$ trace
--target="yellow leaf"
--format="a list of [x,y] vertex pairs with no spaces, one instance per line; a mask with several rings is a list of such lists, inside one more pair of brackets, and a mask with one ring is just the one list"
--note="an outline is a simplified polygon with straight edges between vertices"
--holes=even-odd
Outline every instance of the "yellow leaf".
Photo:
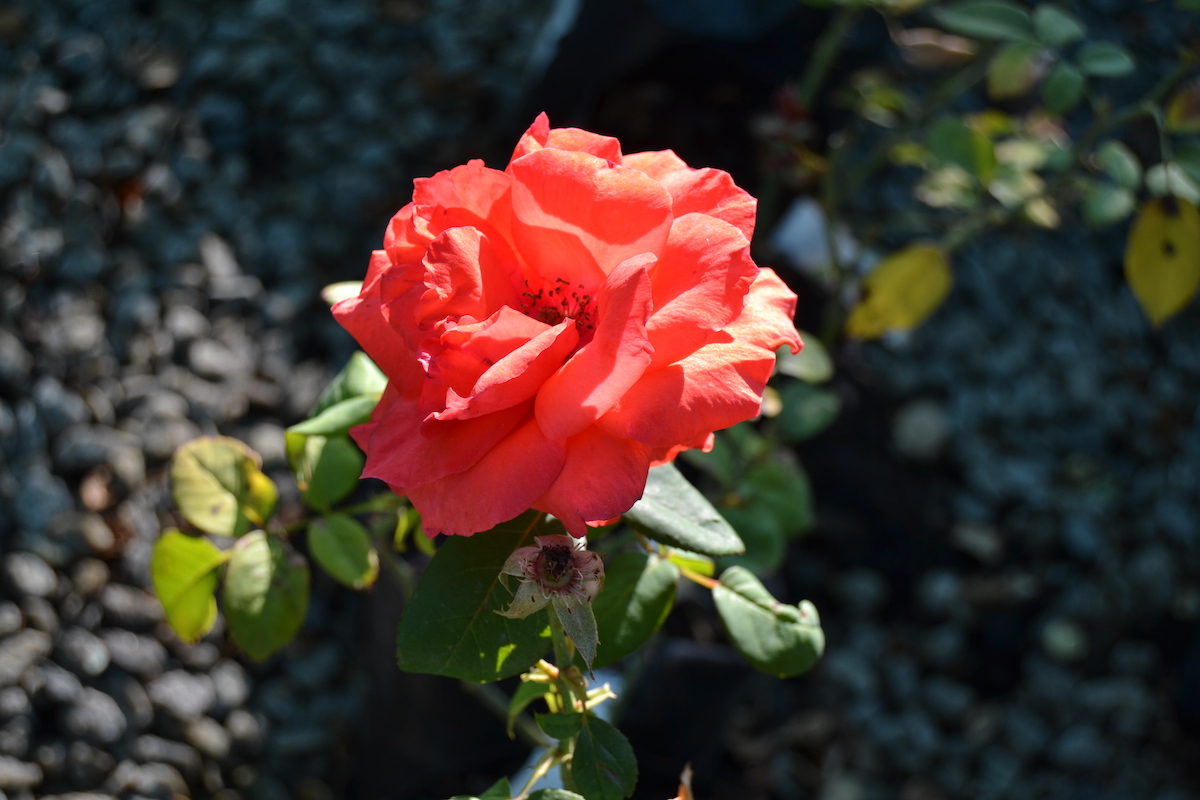
[[1200,133],[1200,80],[1195,79],[1184,84],[1172,97],[1167,105],[1165,119],[1167,130],[1177,134],[1191,134]]
[[852,310],[846,325],[847,335],[859,339],[874,339],[889,331],[908,331],[918,326],[940,306],[950,289],[952,278],[947,254],[943,248],[934,244],[921,243],[911,245],[884,259],[864,281],[865,296]]
[[1200,284],[1200,211],[1188,200],[1168,196],[1149,200],[1142,208],[1132,226],[1125,254],[1125,275],[1137,300],[1155,327],[1159,327],[1188,304],[1195,295]]

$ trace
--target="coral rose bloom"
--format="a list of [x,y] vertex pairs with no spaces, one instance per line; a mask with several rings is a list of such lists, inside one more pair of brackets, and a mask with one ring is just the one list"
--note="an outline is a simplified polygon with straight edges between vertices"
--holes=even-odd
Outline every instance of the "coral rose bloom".
[[623,155],[617,140],[576,129],[551,129],[544,113],[521,138],[505,171],[489,169],[478,160],[415,182],[413,200],[393,217],[358,296],[336,304],[334,314],[390,379],[370,422],[350,431],[367,456],[363,476],[381,479],[415,505],[429,534],[472,534],[513,518],[530,507],[551,513],[576,537],[628,510],[642,496],[649,467],[670,461],[685,448],[711,448],[712,432],[757,415],[779,346],[802,346],[792,321],[796,298],[771,269],[759,269],[749,256],[756,201],[720,170],[690,168],[670,150]]

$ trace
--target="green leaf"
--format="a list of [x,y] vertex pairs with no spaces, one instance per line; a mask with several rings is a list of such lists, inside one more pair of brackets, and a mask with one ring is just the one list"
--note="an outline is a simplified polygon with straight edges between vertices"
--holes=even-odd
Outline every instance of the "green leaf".
[[744,506],[772,514],[787,537],[796,537],[809,531],[815,523],[813,493],[807,475],[796,460],[780,456],[769,461],[755,465],[735,490]]
[[552,738],[561,740],[571,738],[580,732],[583,722],[583,714],[575,713],[560,714],[540,713],[535,715],[535,721],[544,734]]
[[1108,140],[1099,146],[1095,153],[1096,164],[1120,186],[1134,191],[1140,183],[1142,174],[1140,162],[1134,153],[1122,142],[1115,140]]
[[715,576],[715,563],[709,557],[674,548],[668,548],[667,560],[681,569],[686,569],[707,577]]
[[373,584],[378,576],[379,561],[369,533],[360,523],[345,514],[332,514],[314,519],[308,525],[308,545],[311,555],[322,568],[338,581],[352,588],[361,589]]
[[824,649],[824,636],[816,610],[810,602],[804,600],[797,606],[782,604],[775,600],[756,577],[744,568],[735,566],[725,571],[720,578],[721,585],[713,590],[714,601],[729,638],[739,652],[756,668],[779,677],[791,677],[805,672],[816,663]]
[[1131,214],[1136,204],[1135,196],[1129,189],[1105,183],[1097,183],[1088,189],[1083,206],[1083,216],[1089,224],[1099,226],[1122,220]]
[[370,416],[378,401],[378,397],[373,394],[348,398],[329,406],[311,418],[288,428],[287,432],[292,434],[333,436],[347,433],[353,427],[370,421]]
[[233,548],[225,579],[224,592],[225,609],[231,635],[236,643],[255,660],[264,660],[289,642],[302,626],[307,611],[310,577],[308,563],[278,538],[268,536],[260,530],[239,539]]
[[576,650],[587,668],[591,670],[594,662],[599,641],[597,625],[591,602],[552,597],[551,605],[565,633],[573,642]]
[[831,391],[799,382],[793,382],[783,387],[780,393],[784,409],[776,419],[781,437],[789,442],[794,443],[812,438],[827,428],[837,417],[840,412],[841,403],[837,394]]
[[1175,153],[1174,162],[1194,181],[1200,184],[1200,142],[1190,142],[1179,146]]
[[528,800],[586,800],[580,795],[563,789],[553,788],[546,788],[533,793],[529,796]]
[[745,553],[720,558],[721,566],[739,565],[759,574],[770,574],[781,566],[785,558],[787,536],[775,517],[762,509],[751,507],[722,507],[721,512],[737,531],[747,546]]
[[966,0],[952,5],[935,7],[932,11],[935,18],[946,30],[963,35],[987,39],[1025,39],[1032,35],[1033,29],[1028,12],[1017,4],[1000,0]]
[[800,353],[794,355],[788,347],[781,348],[777,355],[775,372],[815,384],[827,382],[832,376],[834,371],[833,362],[827,350],[816,335],[801,330],[804,345]]
[[274,512],[278,496],[275,484],[260,470],[261,458],[244,443],[232,438],[219,436],[197,438],[181,446],[172,457],[169,470],[173,500],[186,520],[207,533],[225,536],[241,536],[254,525],[264,525]]
[[1200,204],[1200,186],[1177,164],[1172,162],[1168,164],[1158,164],[1151,167],[1146,171],[1145,180],[1147,189],[1155,196],[1172,196],[1187,200],[1194,204]]
[[593,603],[600,643],[593,666],[599,668],[617,662],[644,644],[662,625],[674,605],[678,570],[670,561],[645,553],[621,553],[606,566],[604,587]]
[[217,606],[214,594],[218,579],[218,568],[228,557],[205,538],[187,535],[173,529],[167,529],[153,547],[151,563],[151,578],[168,623],[184,642],[194,642],[211,630],[216,618]]
[[378,399],[387,385],[387,377],[364,352],[358,351],[353,354],[345,367],[331,382],[321,394],[312,412],[311,417],[317,417],[325,410],[350,398],[369,396]]
[[1085,78],[1074,66],[1065,62],[1059,62],[1041,86],[1042,99],[1047,111],[1057,114],[1065,114],[1073,110],[1082,97],[1086,84]]
[[358,485],[364,464],[364,456],[354,443],[345,435],[331,437],[310,436],[305,439],[303,454],[296,463],[298,484],[305,500],[310,507],[323,513],[350,494]]
[[587,800],[621,800],[632,795],[637,781],[637,763],[628,740],[614,726],[591,714],[586,714],[576,742],[570,765],[570,771],[576,787]]
[[509,800],[512,794],[509,782],[506,777],[502,777],[497,781],[482,794],[480,800],[489,800],[492,798],[496,798],[500,800]]
[[1080,47],[1075,59],[1079,68],[1084,74],[1098,77],[1111,78],[1123,77],[1133,73],[1136,68],[1136,62],[1131,53],[1121,45],[1111,42],[1091,42]]
[[931,152],[941,163],[960,167],[976,177],[984,184],[990,181],[996,165],[996,160],[992,143],[984,134],[970,126],[960,118],[952,116],[943,116],[930,129],[928,142]]
[[403,613],[398,634],[398,659],[400,668],[408,672],[429,673],[480,682],[493,681],[523,672],[545,653],[549,645],[549,633],[545,618],[541,614],[514,620],[496,613],[508,607],[513,595],[500,581],[502,565],[515,548],[533,544],[533,537],[541,532],[542,514],[531,510],[517,519],[471,537],[450,536],[429,563]]
[[1035,84],[1039,76],[1039,61],[1044,48],[1038,43],[1020,41],[1007,44],[997,53],[989,63],[987,77],[988,92],[990,97],[995,100],[1009,99],[1025,95]]
[[625,520],[642,533],[658,541],[706,555],[726,555],[743,552],[744,545],[736,533],[703,495],[690,484],[674,465],[668,464],[650,469],[643,497],[624,516]]
[[1032,20],[1035,33],[1040,41],[1051,47],[1060,48],[1083,39],[1086,34],[1086,28],[1080,20],[1056,4],[1048,3],[1039,3],[1033,11]]
[[510,701],[507,712],[506,733],[510,739],[514,738],[514,728],[516,720],[525,709],[536,700],[551,692],[552,686],[549,682],[523,681],[518,687]]

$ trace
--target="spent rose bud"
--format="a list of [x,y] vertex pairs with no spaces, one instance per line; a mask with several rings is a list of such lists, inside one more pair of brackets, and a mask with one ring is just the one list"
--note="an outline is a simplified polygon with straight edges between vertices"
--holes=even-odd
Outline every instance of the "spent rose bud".
[[394,215],[358,294],[335,305],[332,312],[389,377],[389,383],[369,422],[350,431],[367,456],[363,477],[380,478],[421,512],[425,532],[468,535],[491,528],[531,508],[554,514],[576,538],[627,511],[643,495],[649,467],[670,462],[684,449],[712,447],[712,433],[757,415],[779,347],[802,347],[792,320],[797,298],[771,269],[757,267],[748,253],[757,202],[720,169],[692,169],[670,150],[623,155],[618,140],[577,129],[553,129],[541,114],[520,140],[505,171],[490,169],[478,160],[415,182],[413,201]]

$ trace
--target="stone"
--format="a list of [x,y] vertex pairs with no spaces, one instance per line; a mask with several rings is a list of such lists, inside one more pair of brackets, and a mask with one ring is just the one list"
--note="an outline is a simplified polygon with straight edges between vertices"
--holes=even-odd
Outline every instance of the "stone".
[[202,717],[187,723],[184,732],[185,740],[205,756],[221,761],[228,756],[231,746],[231,736],[220,723],[209,717]]
[[254,715],[244,709],[238,708],[230,711],[225,720],[225,726],[229,733],[232,744],[240,751],[248,755],[255,755],[262,751],[265,741],[265,724]]
[[90,687],[85,687],[77,701],[65,709],[61,717],[62,728],[72,735],[102,746],[111,745],[120,740],[127,728],[127,721],[115,699],[104,693]]
[[51,652],[52,642],[50,635],[42,631],[25,629],[0,640],[0,687],[14,686],[24,673],[39,660]]
[[69,473],[80,473],[104,464],[128,487],[141,486],[145,480],[145,464],[140,443],[135,436],[119,430],[99,425],[71,425],[55,441],[53,452],[54,463],[59,470]]
[[55,594],[58,586],[57,576],[53,568],[38,556],[28,552],[13,552],[4,557],[2,568],[4,584],[16,592],[18,596],[27,595],[38,597],[49,597]]
[[54,651],[57,661],[80,677],[91,678],[101,674],[107,669],[110,659],[108,648],[100,638],[82,628],[68,628],[59,635]]
[[89,788],[100,784],[116,765],[115,760],[109,753],[78,740],[71,743],[67,751],[65,768],[69,779],[76,788]]
[[23,625],[23,618],[20,609],[15,603],[5,600],[0,600],[0,638],[8,636],[20,630]]
[[15,501],[16,517],[17,523],[24,528],[34,531],[44,530],[50,521],[58,514],[73,510],[74,502],[70,492],[62,478],[52,474],[40,462],[18,471],[17,476],[19,488]]
[[106,621],[117,627],[138,631],[152,630],[163,617],[161,606],[156,597],[140,589],[120,583],[111,583],[102,590],[99,597]]
[[43,775],[41,768],[36,764],[22,761],[8,756],[0,756],[0,790],[13,791],[31,790],[42,783]]
[[32,708],[28,695],[19,687],[11,686],[0,690],[0,720],[31,712]]
[[44,664],[41,668],[41,676],[40,687],[37,693],[44,697],[52,703],[61,705],[76,702],[83,693],[83,685],[77,676],[55,663],[51,662]]
[[245,670],[239,663],[230,659],[222,659],[208,672],[212,680],[216,696],[215,708],[221,715],[244,705],[250,697],[251,687],[250,679]]
[[952,433],[951,419],[940,403],[926,399],[910,401],[898,411],[893,421],[892,442],[897,451],[906,458],[920,462],[932,462],[941,455]]
[[119,629],[106,629],[99,633],[100,639],[107,647],[113,663],[133,675],[146,681],[152,680],[162,674],[168,658],[166,648],[153,637]]
[[152,763],[157,762],[169,764],[189,775],[198,775],[202,765],[200,754],[189,745],[152,735],[144,735],[137,738],[130,751],[133,758],[142,763]]
[[55,633],[59,627],[59,619],[53,604],[45,598],[34,596],[27,596],[21,599],[20,606],[23,614],[29,627],[51,634]]
[[208,676],[191,673],[184,670],[170,670],[147,685],[147,691],[155,706],[162,708],[179,720],[184,722],[201,717],[211,709],[216,698],[213,682]]

